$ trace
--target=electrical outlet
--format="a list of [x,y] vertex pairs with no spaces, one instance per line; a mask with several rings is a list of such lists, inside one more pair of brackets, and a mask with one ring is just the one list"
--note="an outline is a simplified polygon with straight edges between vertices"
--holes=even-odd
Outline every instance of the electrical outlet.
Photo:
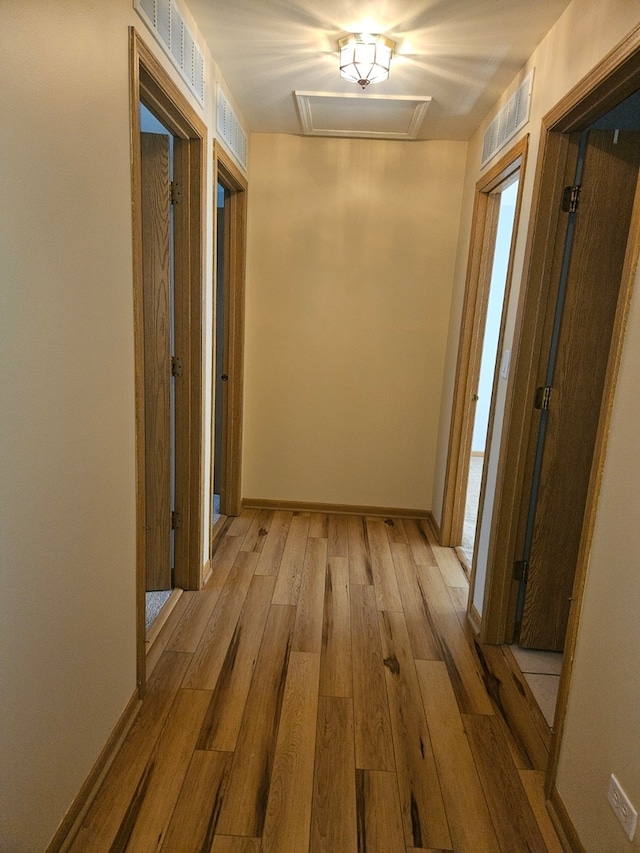
[[628,798],[614,774],[611,774],[608,795],[608,800],[611,806],[627,835],[630,841],[633,839],[637,823],[638,813]]

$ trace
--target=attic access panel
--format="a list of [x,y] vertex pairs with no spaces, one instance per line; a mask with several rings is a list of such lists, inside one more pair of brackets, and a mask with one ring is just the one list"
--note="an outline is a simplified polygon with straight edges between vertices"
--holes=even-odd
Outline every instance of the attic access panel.
[[304,134],[312,136],[323,136],[411,140],[416,139],[432,99],[428,96],[395,96],[349,93],[296,92],[295,97]]

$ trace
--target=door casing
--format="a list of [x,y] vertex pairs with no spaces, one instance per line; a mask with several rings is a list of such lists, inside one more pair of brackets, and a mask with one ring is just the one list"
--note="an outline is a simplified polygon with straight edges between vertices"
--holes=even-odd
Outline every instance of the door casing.
[[[444,492],[440,540],[443,545],[455,546],[461,543],[464,520],[468,467],[472,441],[475,404],[473,398],[479,382],[484,332],[490,288],[500,203],[496,190],[519,171],[520,177],[504,300],[504,305],[508,303],[513,266],[513,249],[517,233],[528,146],[528,135],[514,146],[477,182],[476,187],[463,311],[461,326]],[[493,416],[490,412],[487,442],[489,447],[493,425]],[[498,353],[502,347],[503,330],[501,326]]]
[[145,476],[148,464],[152,464],[144,440],[145,421],[141,194],[139,102],[150,109],[174,137],[174,180],[181,186],[182,200],[174,208],[175,352],[182,359],[183,372],[176,386],[175,462],[176,470],[175,494],[176,508],[182,515],[182,526],[175,536],[175,563],[174,586],[186,589],[200,589],[202,582],[203,566],[202,519],[203,493],[203,371],[204,215],[206,167],[206,127],[135,30],[130,28],[130,104],[133,240],[134,319],[136,381],[136,452],[137,486],[136,503],[137,557],[137,666],[139,691],[143,694],[145,683],[145,552]]
[[[218,472],[221,483],[221,513],[225,516],[238,516],[242,508],[241,482],[244,351],[247,198],[248,185],[245,177],[216,140],[214,146],[214,188],[220,182],[230,193],[223,212],[227,219],[224,230],[225,247],[216,247],[216,258],[218,250],[224,252],[224,292],[225,310],[224,335],[224,365],[213,364],[214,376],[213,386],[215,390],[215,376],[225,373],[230,377],[224,384],[222,437],[222,471]],[[212,434],[211,460],[211,494],[213,495],[213,461],[215,457],[215,438]],[[212,524],[211,552],[213,548],[214,529]],[[214,235],[217,234],[217,223],[214,222]],[[215,425],[215,411],[210,421]],[[212,393],[212,406],[215,402],[215,393]],[[216,217],[219,209],[215,205]]]

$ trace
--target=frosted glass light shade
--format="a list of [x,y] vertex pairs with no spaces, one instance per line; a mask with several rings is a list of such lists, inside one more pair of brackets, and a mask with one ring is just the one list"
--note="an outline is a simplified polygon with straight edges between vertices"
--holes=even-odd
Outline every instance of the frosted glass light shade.
[[340,58],[340,76],[357,83],[364,89],[371,83],[379,82],[388,78],[391,60],[395,42],[382,35],[376,34],[359,33],[347,36],[339,40]]

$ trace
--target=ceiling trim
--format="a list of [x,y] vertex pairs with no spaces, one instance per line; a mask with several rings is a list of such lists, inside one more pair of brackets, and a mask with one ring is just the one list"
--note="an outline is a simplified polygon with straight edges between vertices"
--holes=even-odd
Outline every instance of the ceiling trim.
[[[315,136],[348,137],[378,139],[412,140],[416,139],[432,99],[430,96],[398,96],[366,94],[366,96],[354,93],[336,93],[295,91],[294,94],[304,135]],[[328,105],[329,99],[354,100],[362,104],[374,101],[381,106],[391,104],[413,106],[404,122],[404,125],[396,130],[366,130],[341,126],[336,123],[332,126],[327,122],[323,125],[314,116],[314,107]]]

